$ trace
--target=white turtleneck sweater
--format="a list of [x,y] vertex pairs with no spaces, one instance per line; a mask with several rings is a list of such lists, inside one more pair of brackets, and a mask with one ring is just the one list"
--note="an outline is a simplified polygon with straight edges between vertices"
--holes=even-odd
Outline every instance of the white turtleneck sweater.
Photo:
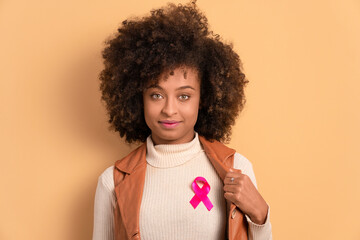
[[[226,201],[224,197],[223,183],[204,151],[196,133],[195,138],[190,142],[182,144],[154,145],[149,135],[147,139],[147,153],[146,158],[147,164],[144,187],[140,211],[140,235],[143,240],[172,239],[196,239],[219,240],[225,236],[226,218]],[[94,217],[93,240],[112,240],[114,232],[114,221],[113,217],[115,206],[115,198],[113,174],[114,166],[110,166],[99,177],[95,196]],[[192,183],[197,176],[205,177],[210,186],[210,191],[207,195],[214,207],[209,212],[202,202],[194,209],[190,202],[194,194],[192,187]],[[272,239],[270,217],[268,212],[266,222],[262,225],[254,224],[247,215],[246,217],[249,224],[248,231],[250,240],[267,240]],[[234,168],[241,169],[243,174],[248,175],[255,186],[257,186],[251,163],[241,154],[236,153],[234,159]]]

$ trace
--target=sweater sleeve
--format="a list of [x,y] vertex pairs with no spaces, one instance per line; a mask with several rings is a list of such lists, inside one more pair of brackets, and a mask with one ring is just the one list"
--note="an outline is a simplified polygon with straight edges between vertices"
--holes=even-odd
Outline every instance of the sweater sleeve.
[[108,168],[99,176],[96,191],[94,205],[94,217],[93,236],[92,240],[113,240],[114,236],[113,230],[114,228],[114,222],[113,215],[114,217],[115,197],[114,189],[113,172],[113,166]]
[[[272,227],[270,221],[270,207],[269,207],[265,223],[261,225],[252,222],[249,216],[245,215],[248,222],[248,230],[249,240],[272,240]],[[257,189],[257,185],[255,176],[251,162],[246,158],[242,155],[238,153],[235,153],[234,160],[234,167],[235,169],[239,169],[251,179]]]

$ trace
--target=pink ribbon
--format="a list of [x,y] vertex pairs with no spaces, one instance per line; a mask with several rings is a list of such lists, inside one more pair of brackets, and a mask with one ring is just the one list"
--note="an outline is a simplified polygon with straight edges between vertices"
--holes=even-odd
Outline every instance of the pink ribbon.
[[[213,205],[210,200],[207,196],[210,190],[210,186],[206,180],[205,178],[198,176],[200,177],[195,178],[195,179],[192,184],[192,187],[195,193],[195,194],[191,200],[190,201],[191,204],[194,208],[195,209],[199,204],[202,201],[208,210],[209,211],[212,209]],[[203,185],[201,189],[199,186],[198,186],[196,181],[203,182]]]

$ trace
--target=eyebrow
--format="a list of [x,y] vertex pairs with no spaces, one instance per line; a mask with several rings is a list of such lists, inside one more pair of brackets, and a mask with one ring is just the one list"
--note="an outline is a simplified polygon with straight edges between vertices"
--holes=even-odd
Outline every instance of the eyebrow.
[[[184,85],[186,86],[182,86],[176,89],[176,90],[191,89],[195,91],[195,87],[194,89],[193,87],[189,85]],[[152,84],[154,85],[150,85],[150,86],[146,88],[148,89],[152,88],[156,88],[162,90],[163,90],[163,88],[156,84]]]

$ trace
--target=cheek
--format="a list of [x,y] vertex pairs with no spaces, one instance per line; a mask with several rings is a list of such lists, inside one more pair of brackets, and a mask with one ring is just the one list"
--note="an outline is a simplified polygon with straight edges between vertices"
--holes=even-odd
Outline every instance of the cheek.
[[188,118],[192,119],[192,122],[195,123],[196,123],[198,116],[199,105],[199,101],[195,101],[191,106],[189,106],[187,113]]
[[154,104],[153,102],[144,100],[144,113],[145,121],[148,126],[154,121],[156,121],[158,114],[158,104]]

